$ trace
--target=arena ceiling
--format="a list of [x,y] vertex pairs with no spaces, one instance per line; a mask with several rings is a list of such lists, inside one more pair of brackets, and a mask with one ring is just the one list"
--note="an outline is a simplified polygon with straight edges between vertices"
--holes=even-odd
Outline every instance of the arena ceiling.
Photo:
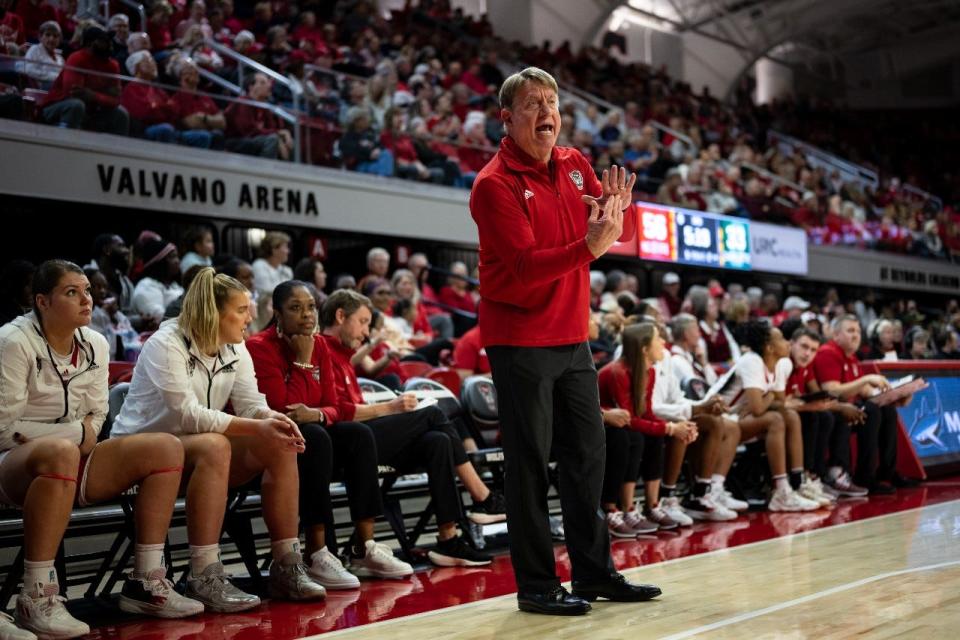
[[856,55],[911,41],[960,36],[960,1],[956,0],[630,0],[626,2],[610,0],[596,0],[600,5],[607,4],[610,13],[628,10],[663,28],[679,33],[693,32],[737,47],[753,57],[770,53],[786,45],[800,50],[830,56]]

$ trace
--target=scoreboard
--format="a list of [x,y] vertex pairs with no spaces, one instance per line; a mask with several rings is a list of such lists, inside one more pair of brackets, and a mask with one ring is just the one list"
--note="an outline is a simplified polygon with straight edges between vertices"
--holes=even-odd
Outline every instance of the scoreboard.
[[747,220],[703,212],[640,203],[636,203],[638,219],[639,257],[643,259],[662,261],[694,266],[747,270],[751,269],[750,234],[750,222]]

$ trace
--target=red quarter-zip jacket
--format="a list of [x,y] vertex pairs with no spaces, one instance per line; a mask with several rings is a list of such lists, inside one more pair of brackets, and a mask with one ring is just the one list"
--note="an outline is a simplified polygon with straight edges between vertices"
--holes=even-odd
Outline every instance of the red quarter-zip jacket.
[[582,195],[602,196],[602,188],[589,162],[575,149],[555,146],[549,163],[539,163],[527,154],[509,137],[505,137],[496,156],[477,175],[470,198],[470,210],[479,230],[480,295],[479,326],[484,346],[553,346],[579,343],[587,340],[589,305],[589,264],[594,258],[585,241],[589,208],[581,199]]

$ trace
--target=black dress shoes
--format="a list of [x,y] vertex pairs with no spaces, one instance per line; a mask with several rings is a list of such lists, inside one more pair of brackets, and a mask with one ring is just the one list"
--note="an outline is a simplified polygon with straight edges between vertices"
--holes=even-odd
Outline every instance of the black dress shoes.
[[612,573],[607,580],[596,582],[573,582],[572,591],[574,596],[591,602],[600,597],[611,601],[622,602],[631,602],[646,601],[661,595],[661,589],[653,585],[635,584],[627,582],[624,576],[618,573]]
[[566,616],[583,615],[591,610],[591,605],[579,597],[570,594],[563,587],[559,586],[547,592],[518,592],[518,606],[521,611],[550,615],[562,615]]

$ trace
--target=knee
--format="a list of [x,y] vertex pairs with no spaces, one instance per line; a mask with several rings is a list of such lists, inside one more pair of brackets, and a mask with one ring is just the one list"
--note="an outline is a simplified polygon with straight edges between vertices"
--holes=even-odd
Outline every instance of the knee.
[[800,429],[801,425],[800,415],[795,410],[789,409],[784,409],[782,413],[784,422],[786,427],[791,430]]
[[231,446],[228,438],[221,433],[206,433],[193,436],[190,448],[191,455],[197,464],[201,463],[224,470],[229,469],[231,457]]
[[74,476],[77,472],[80,460],[80,454],[78,446],[68,440],[57,438],[40,440],[29,459],[28,466],[28,471],[34,476],[54,474],[68,476]]
[[770,412],[764,415],[767,426],[767,431],[768,435],[781,436],[785,433],[785,422],[783,417],[780,413]]
[[723,433],[725,438],[731,438],[738,442],[741,435],[741,429],[738,423],[731,420],[722,419],[722,425]]
[[142,445],[147,451],[146,459],[152,461],[155,466],[169,467],[182,465],[184,460],[184,449],[180,439],[169,433],[150,433],[148,434],[138,434],[130,437],[143,438]]
[[423,435],[420,439],[418,444],[429,456],[447,455],[452,455],[452,444],[448,435],[441,431],[431,431]]

